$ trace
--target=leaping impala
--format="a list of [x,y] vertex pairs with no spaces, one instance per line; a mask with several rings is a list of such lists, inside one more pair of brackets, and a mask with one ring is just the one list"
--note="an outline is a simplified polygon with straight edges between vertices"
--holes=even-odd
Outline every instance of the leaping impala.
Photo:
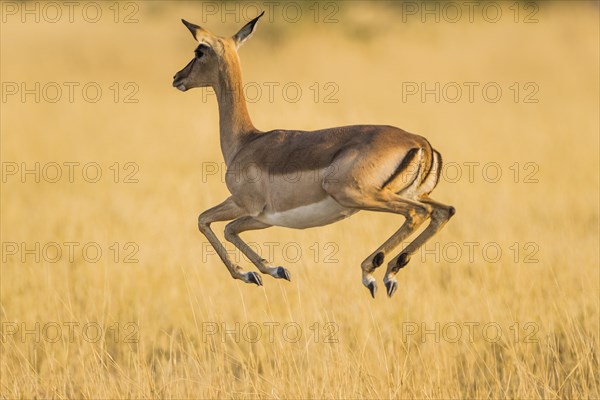
[[[412,254],[441,229],[455,212],[455,208],[431,200],[428,196],[438,183],[442,162],[441,154],[433,149],[426,139],[391,126],[362,125],[338,127],[316,131],[276,130],[265,132],[256,129],[250,119],[244,99],[240,63],[237,50],[251,35],[263,12],[231,37],[219,37],[196,25],[182,20],[199,44],[191,61],[174,76],[173,86],[183,91],[198,87],[212,87],[218,98],[221,148],[228,171],[253,170],[253,174],[226,173],[226,184],[232,195],[220,204],[200,214],[198,220],[199,229],[210,242],[233,277],[248,283],[262,285],[262,277],[255,272],[246,272],[232,261],[210,226],[216,221],[233,221],[225,226],[225,238],[232,243],[264,274],[290,280],[288,269],[276,267],[253,251],[239,236],[241,232],[279,226],[300,229],[331,224],[362,210],[396,213],[405,217],[404,223],[392,236],[362,262],[362,281],[374,298],[377,288],[373,272],[396,247],[429,218],[431,223],[403,251],[389,261],[384,279],[388,295],[392,296],[397,288],[396,273],[408,263]],[[290,173],[296,173],[293,182],[288,178]]]

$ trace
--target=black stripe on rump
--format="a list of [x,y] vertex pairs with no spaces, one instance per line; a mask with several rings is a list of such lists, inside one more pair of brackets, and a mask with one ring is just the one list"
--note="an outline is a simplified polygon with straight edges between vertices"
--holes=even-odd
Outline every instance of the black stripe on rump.
[[[411,148],[402,160],[394,172],[384,183],[381,188],[383,189],[401,174],[416,157],[419,151],[419,148]],[[417,173],[415,176],[418,176],[418,170]],[[420,163],[419,168],[420,170]]]

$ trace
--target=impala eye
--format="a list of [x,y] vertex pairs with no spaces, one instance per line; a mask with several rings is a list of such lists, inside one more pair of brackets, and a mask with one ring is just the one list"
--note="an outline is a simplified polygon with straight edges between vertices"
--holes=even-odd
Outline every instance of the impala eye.
[[204,44],[200,44],[195,50],[195,54],[196,58],[200,59],[201,58],[204,56],[209,48],[210,47]]

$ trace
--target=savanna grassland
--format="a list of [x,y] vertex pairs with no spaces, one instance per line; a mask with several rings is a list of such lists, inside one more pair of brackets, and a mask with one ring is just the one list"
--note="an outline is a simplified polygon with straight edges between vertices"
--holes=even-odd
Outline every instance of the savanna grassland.
[[[0,398],[598,398],[600,394],[599,337],[599,10],[593,2],[540,2],[538,11],[524,3],[495,2],[503,13],[496,23],[482,17],[483,2],[474,11],[472,23],[465,5],[456,23],[452,14],[422,18],[420,1],[416,15],[399,3],[298,3],[303,13],[298,22],[281,7],[268,11],[240,52],[252,120],[259,129],[292,128],[305,130],[362,123],[389,124],[426,136],[445,158],[444,174],[432,197],[456,208],[456,216],[398,275],[399,290],[388,299],[381,281],[386,264],[375,272],[381,289],[373,300],[361,282],[360,263],[402,224],[401,216],[363,212],[334,225],[306,230],[275,228],[242,234],[266,257],[291,269],[292,282],[264,277],[263,288],[233,280],[197,228],[197,214],[227,198],[218,137],[218,114],[214,93],[198,89],[182,93],[171,87],[172,76],[192,58],[195,44],[179,18],[185,18],[221,35],[232,35],[256,12],[229,2],[234,14],[221,14],[225,6],[216,2],[213,16],[202,3],[141,2],[116,4],[101,3],[102,18],[93,24],[81,16],[82,2],[70,22],[66,5],[57,23],[51,9],[40,20],[19,14],[23,3],[4,2],[1,29],[1,233],[2,237]],[[227,246],[247,271],[255,267]],[[221,238],[224,224],[214,225]]]

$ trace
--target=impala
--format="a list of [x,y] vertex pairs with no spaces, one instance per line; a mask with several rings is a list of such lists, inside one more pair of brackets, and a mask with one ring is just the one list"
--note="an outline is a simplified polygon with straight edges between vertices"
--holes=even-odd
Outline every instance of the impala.
[[[245,271],[230,259],[224,247],[211,228],[212,222],[229,221],[223,235],[244,254],[263,274],[290,280],[290,272],[282,266],[274,266],[251,249],[239,236],[241,232],[279,226],[300,229],[331,224],[363,210],[400,214],[406,219],[394,234],[361,263],[362,281],[374,298],[377,286],[373,273],[384,261],[386,257],[427,220],[429,224],[403,251],[389,260],[384,280],[388,295],[392,296],[397,289],[396,273],[408,263],[411,256],[445,225],[455,212],[454,208],[429,199],[429,195],[438,183],[442,162],[441,156],[426,139],[391,126],[367,125],[346,126],[313,131],[283,130],[259,131],[252,123],[244,100],[240,63],[237,50],[251,35],[263,12],[231,37],[216,36],[199,26],[182,20],[198,43],[193,59],[174,76],[173,86],[182,91],[200,87],[213,87],[218,101],[221,150],[228,170],[254,170],[252,177],[263,177],[259,179],[240,178],[240,173],[226,173],[226,184],[231,194],[226,200],[199,215],[198,227],[212,245],[232,276],[247,283],[262,285],[262,278],[258,273]],[[285,179],[292,172],[298,179]]]

